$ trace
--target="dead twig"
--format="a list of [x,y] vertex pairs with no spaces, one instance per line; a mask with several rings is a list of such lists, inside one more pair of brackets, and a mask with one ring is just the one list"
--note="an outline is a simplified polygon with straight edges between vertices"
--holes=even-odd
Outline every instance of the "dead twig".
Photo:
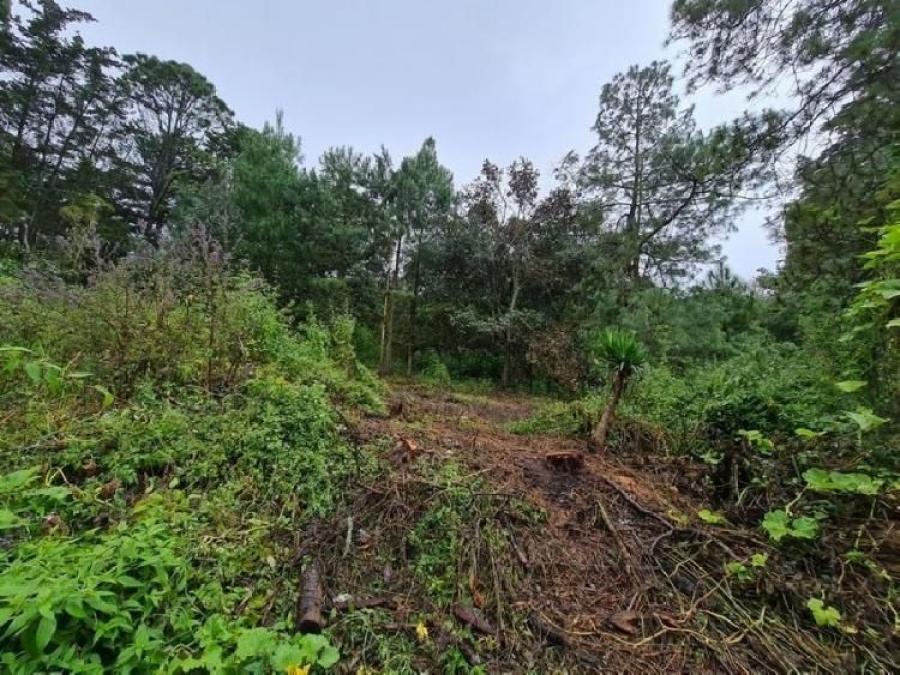
[[610,519],[602,500],[598,495],[597,500],[597,508],[605,527],[613,537],[618,549],[627,573],[631,576],[636,586],[640,586],[641,582],[633,563],[633,557],[625,544],[621,535]]

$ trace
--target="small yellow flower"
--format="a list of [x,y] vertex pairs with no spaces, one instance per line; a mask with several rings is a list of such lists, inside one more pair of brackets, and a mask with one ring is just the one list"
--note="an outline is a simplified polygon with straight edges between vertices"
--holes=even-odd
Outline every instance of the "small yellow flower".
[[287,675],[309,675],[310,669],[309,665],[302,666],[294,665],[289,665],[286,671]]
[[428,630],[424,622],[420,620],[416,626],[416,634],[419,640],[423,642],[427,640],[429,635]]

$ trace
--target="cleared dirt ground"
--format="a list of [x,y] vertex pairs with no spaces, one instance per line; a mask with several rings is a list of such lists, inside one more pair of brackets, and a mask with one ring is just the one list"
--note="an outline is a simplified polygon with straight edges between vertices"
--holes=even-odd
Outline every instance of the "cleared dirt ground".
[[[697,478],[702,469],[680,460],[635,455],[631,460],[586,453],[581,439],[510,433],[506,425],[531,414],[535,401],[503,395],[473,396],[417,386],[394,386],[390,416],[364,418],[351,424],[354,440],[379,452],[383,468],[352,491],[338,517],[316,524],[298,537],[298,557],[312,558],[320,568],[332,608],[332,631],[340,639],[347,673],[365,667],[390,672],[390,638],[402,635],[413,646],[409,661],[418,671],[450,672],[445,655],[451,649],[485,672],[746,672],[849,672],[857,657],[795,618],[804,614],[803,600],[778,568],[778,555],[756,530],[704,523],[696,513],[707,506]],[[767,567],[740,584],[725,574],[726,562],[747,560],[755,552],[769,555]],[[427,568],[421,561],[448,542],[451,559]],[[428,588],[430,575],[452,579],[449,587]],[[420,621],[428,631],[428,638],[415,637]],[[450,478],[440,472],[453,466]]]

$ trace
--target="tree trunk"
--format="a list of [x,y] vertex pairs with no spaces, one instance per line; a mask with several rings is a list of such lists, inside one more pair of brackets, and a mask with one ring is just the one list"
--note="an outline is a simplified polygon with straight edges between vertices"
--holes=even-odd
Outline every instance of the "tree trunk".
[[409,316],[409,340],[407,348],[407,376],[411,377],[413,373],[414,358],[417,346],[417,305],[420,281],[420,263],[418,250],[417,250],[414,263],[413,278],[413,290],[410,303]]
[[389,271],[386,275],[384,291],[379,350],[379,371],[382,372],[385,362],[386,341],[389,309],[390,299],[391,275]]
[[[625,271],[626,277],[633,286],[640,275],[640,266],[641,248],[640,244],[642,195],[643,161],[641,143],[642,139],[643,113],[642,99],[638,98],[637,107],[634,149],[634,173],[630,203],[627,219],[627,233]],[[626,292],[626,303],[633,289],[629,287]]]
[[508,308],[507,317],[507,325],[505,329],[504,341],[505,345],[504,361],[501,379],[501,385],[505,387],[509,386],[511,366],[512,322],[513,314],[516,308],[517,300],[520,291],[520,287],[518,269],[514,267],[513,276],[513,286],[511,298]]
[[399,271],[403,236],[399,235],[397,242],[394,268],[386,299],[384,336],[384,346],[380,368],[381,374],[390,374],[392,368],[393,352],[392,354],[393,340],[393,334],[394,312],[395,306],[394,299],[394,293],[399,283]]
[[625,377],[623,373],[617,370],[613,378],[612,389],[611,394],[602,413],[601,418],[591,434],[590,445],[592,450],[600,452],[604,452],[606,448],[606,443],[608,432],[625,385]]

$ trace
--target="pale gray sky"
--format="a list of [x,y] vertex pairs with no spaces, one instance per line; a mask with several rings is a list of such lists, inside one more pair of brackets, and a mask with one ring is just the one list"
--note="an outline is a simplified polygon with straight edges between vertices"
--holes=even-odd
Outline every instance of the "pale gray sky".
[[[667,32],[669,0],[264,0],[62,0],[66,4],[91,12],[98,21],[80,31],[90,43],[114,45],[121,53],[140,51],[188,63],[211,80],[241,121],[256,127],[273,118],[276,107],[284,110],[285,127],[301,137],[306,164],[312,164],[329,145],[349,145],[369,153],[385,144],[396,159],[416,150],[427,135],[435,136],[440,160],[453,171],[458,186],[474,179],[485,156],[502,165],[524,154],[546,175],[570,148],[582,154],[594,144],[590,128],[595,117],[599,90],[614,74],[635,63],[644,64],[667,55],[662,45]],[[778,254],[762,226],[763,214],[750,212],[740,218],[739,229],[723,246],[729,262],[741,276],[752,277],[758,267],[774,268]],[[730,118],[746,107],[742,96],[704,93],[694,98],[699,123],[706,127]]]

